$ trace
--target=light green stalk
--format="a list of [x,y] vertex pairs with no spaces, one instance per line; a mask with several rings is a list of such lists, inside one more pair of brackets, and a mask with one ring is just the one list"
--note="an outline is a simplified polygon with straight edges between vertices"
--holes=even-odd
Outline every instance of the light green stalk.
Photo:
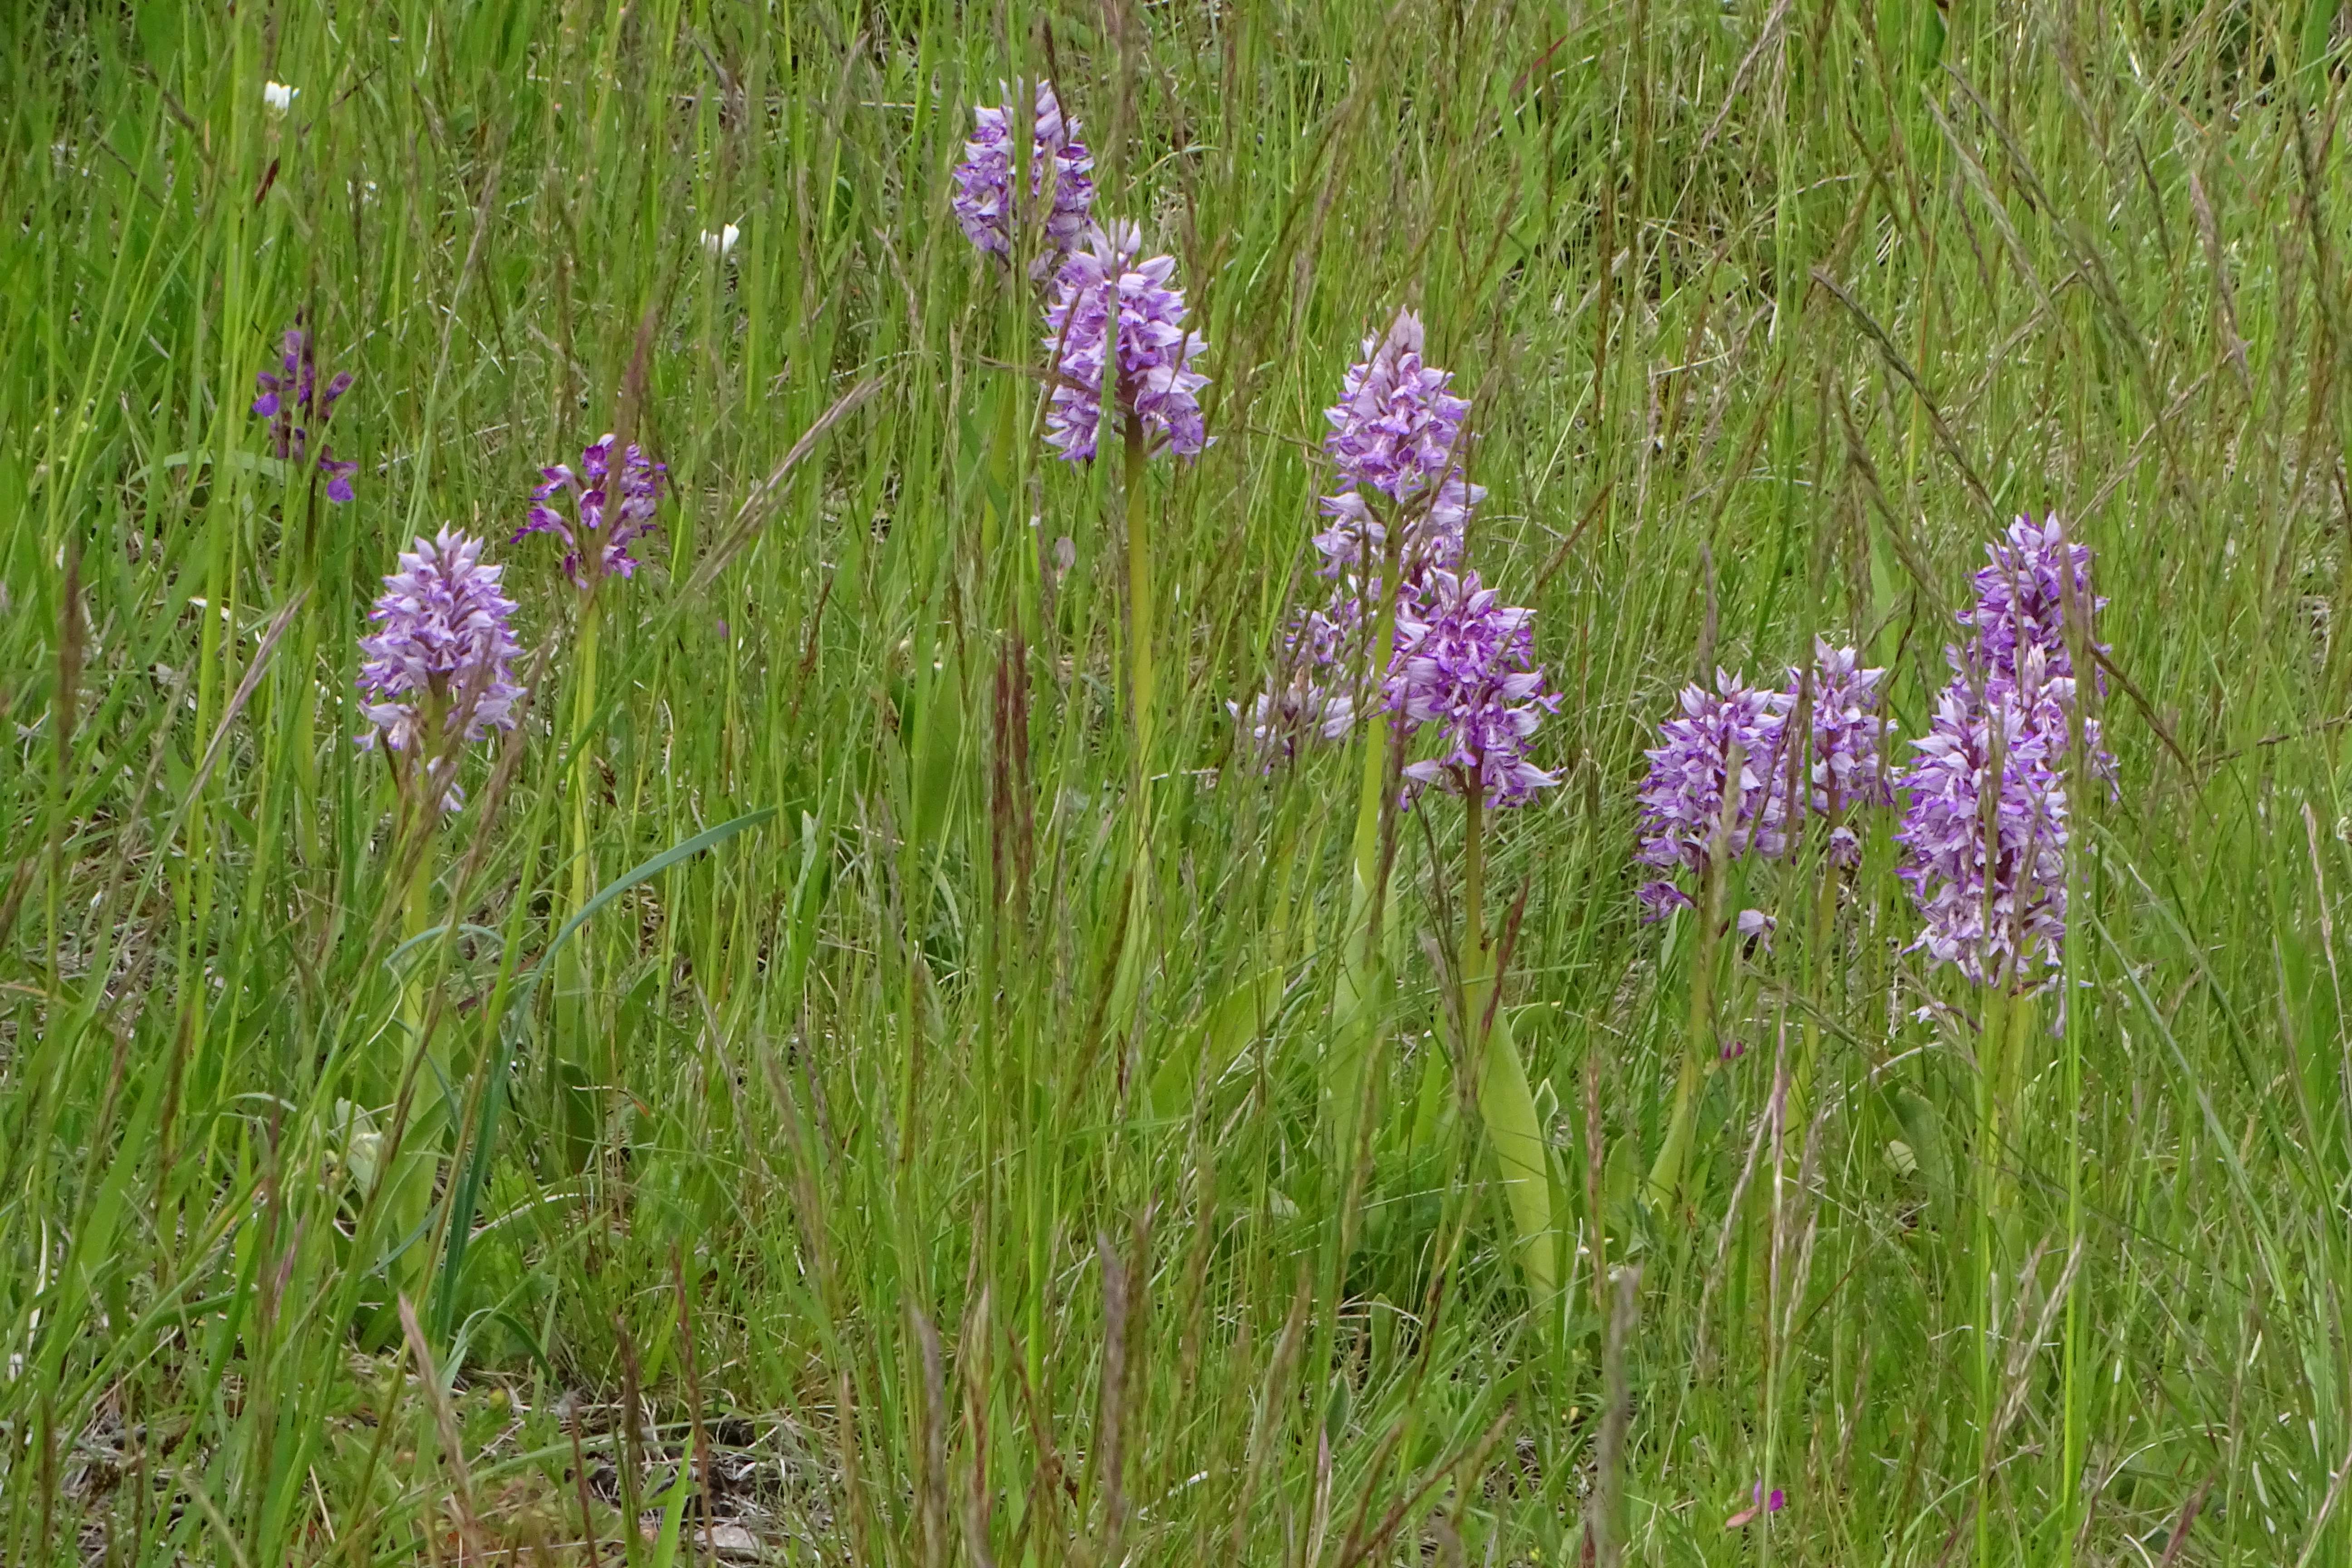
[[[1694,1141],[1696,1107],[1705,1056],[1715,1048],[1716,1026],[1713,990],[1721,921],[1722,879],[1718,856],[1711,856],[1703,872],[1696,917],[1698,930],[1689,978],[1689,1006],[1684,1046],[1667,1131],[1647,1181],[1647,1194],[1652,1206],[1664,1209],[1674,1203],[1682,1184],[1689,1151]],[[1736,751],[1730,768],[1738,766]]]
[[1134,749],[1129,903],[1125,931],[1114,983],[1110,1016],[1117,1028],[1131,1026],[1154,943],[1153,756],[1156,735],[1156,674],[1151,639],[1155,624],[1149,520],[1144,479],[1150,455],[1141,418],[1131,412],[1125,416],[1123,479],[1129,584],[1129,702]]
[[2008,1025],[2006,994],[1997,985],[1984,989],[1983,1024],[1979,1038],[1976,1182],[1977,1203],[1975,1289],[1977,1314],[1975,1388],[1979,1463],[1974,1527],[1979,1568],[1993,1568],[1990,1492],[1993,1469],[1993,1412],[1997,1395],[1992,1343],[1995,1332],[1996,1156],[2000,1100],[1996,1078]]
[[1360,685],[1363,694],[1358,726],[1363,743],[1351,860],[1353,868],[1348,921],[1333,1012],[1333,1033],[1327,1074],[1337,1165],[1344,1184],[1355,1162],[1364,1076],[1378,1038],[1379,989],[1383,977],[1378,918],[1386,902],[1382,876],[1384,826],[1393,808],[1391,730],[1381,700],[1387,658],[1394,642],[1396,584],[1402,571],[1403,519],[1388,518],[1381,583]]
[[1475,786],[1465,796],[1464,1007],[1468,1048],[1476,1066],[1478,1105],[1499,1167],[1531,1296],[1539,1307],[1550,1300],[1557,1284],[1546,1142],[1523,1065],[1499,1003],[1496,955],[1488,942],[1484,918],[1483,805]]
[[[595,1058],[596,1016],[593,996],[593,969],[586,940],[570,942],[560,963],[556,990],[557,1038],[552,1055],[556,1119],[563,1144],[564,1163],[574,1171],[586,1169],[601,1132],[603,1095],[594,1086],[614,1079]],[[574,705],[570,736],[567,791],[567,860],[570,869],[569,914],[585,908],[596,886],[588,808],[590,788],[589,740],[596,706],[601,615],[593,587],[583,595],[574,650],[575,669]]]
[[1140,416],[1131,412],[1125,416],[1123,475],[1129,611],[1130,696],[1139,782],[1139,835],[1146,830],[1157,714],[1153,635],[1156,622],[1149,521],[1144,477],[1150,456]]
[[[426,971],[432,956],[421,942],[406,952],[407,975],[403,984],[401,1016],[409,1058],[407,1071],[420,1078],[405,1126],[399,1130],[399,1152],[387,1177],[385,1234],[395,1245],[417,1231],[431,1210],[443,1136],[448,1125],[442,1086],[447,1077],[427,1035]],[[404,879],[399,894],[403,942],[412,942],[430,930],[435,839],[440,814],[440,800],[431,765],[442,761],[437,750],[446,722],[446,700],[428,691],[422,700],[416,750],[400,774],[399,818],[404,831],[394,840],[394,862]],[[413,1294],[421,1287],[430,1250],[417,1245],[403,1254],[392,1273],[398,1289]]]

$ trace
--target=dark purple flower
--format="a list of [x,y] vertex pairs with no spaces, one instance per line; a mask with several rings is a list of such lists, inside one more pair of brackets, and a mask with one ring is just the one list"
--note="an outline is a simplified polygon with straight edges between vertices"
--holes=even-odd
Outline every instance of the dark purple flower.
[[481,542],[446,528],[433,540],[417,539],[414,551],[403,552],[368,617],[376,628],[360,641],[364,660],[358,679],[370,731],[358,739],[362,746],[383,745],[394,752],[420,756],[446,806],[455,806],[454,787],[444,775],[453,770],[455,743],[515,726],[515,705],[522,694],[512,668],[520,649],[510,626],[515,605],[500,590],[501,567],[480,562]]
[[1525,743],[1560,700],[1544,690],[1544,675],[1533,658],[1532,610],[1499,605],[1495,591],[1483,587],[1476,574],[1433,573],[1425,602],[1399,606],[1397,654],[1388,683],[1388,701],[1410,727],[1436,726],[1442,748],[1440,754],[1405,766],[1404,775],[1419,783],[1437,783],[1459,795],[1475,792],[1489,805],[1519,805],[1537,789],[1557,785],[1558,778],[1526,759]]
[[[308,458],[310,439],[314,429],[322,436],[337,401],[350,387],[354,378],[350,372],[339,374],[321,387],[316,379],[314,350],[299,314],[295,323],[287,329],[281,341],[280,367],[277,374],[265,370],[257,374],[258,395],[251,406],[252,414],[269,420],[274,455],[299,467]],[[337,504],[350,501],[353,495],[351,478],[357,470],[357,463],[335,461],[330,447],[321,439],[317,449],[316,468],[328,475],[327,500]]]
[[1424,330],[1419,317],[1402,309],[1384,335],[1364,339],[1365,359],[1351,365],[1344,377],[1340,400],[1325,413],[1331,428],[1324,446],[1336,463],[1342,489],[1371,489],[1397,502],[1413,501],[1458,468],[1457,445],[1469,402],[1449,391],[1452,374],[1423,363]]
[[[562,568],[577,586],[588,588],[593,577],[615,574],[631,578],[638,563],[628,547],[655,528],[654,518],[665,481],[666,465],[651,462],[636,444],[627,446],[616,468],[611,459],[616,437],[609,433],[583,450],[578,470],[562,463],[541,468],[544,482],[536,489],[526,523],[510,537],[510,544],[536,532],[552,532],[567,548]],[[568,495],[577,518],[570,521],[549,501]]]
[[2068,813],[2064,770],[2074,680],[2049,673],[2047,649],[2029,642],[2021,653],[2018,680],[1996,678],[1979,688],[1958,678],[1940,693],[1931,730],[1914,744],[1917,754],[1899,783],[1910,800],[1896,837],[1906,855],[1899,875],[1910,885],[1926,923],[1913,948],[1956,966],[1973,982],[2029,989],[2042,971],[2058,966],[2065,932]]
[[[1044,249],[1033,264],[1033,276],[1043,277],[1085,239],[1095,190],[1090,175],[1094,159],[1077,136],[1078,123],[1065,118],[1050,82],[1036,87],[1032,145],[1028,158],[1031,203],[1045,195],[1048,179],[1052,184],[1050,206],[1042,214]],[[1004,107],[978,109],[973,138],[966,143],[966,158],[954,173],[953,211],[969,239],[984,252],[1011,256],[1014,226],[1032,216],[1014,197],[1014,150],[1009,123],[1019,111],[1009,97]]]
[[331,447],[321,442],[318,468],[330,477],[325,495],[331,503],[345,503],[353,500],[354,492],[351,480],[358,468],[356,461],[338,461],[332,458]]
[[1069,256],[1057,279],[1055,298],[1046,311],[1050,331],[1045,341],[1055,358],[1056,381],[1046,419],[1048,439],[1067,461],[1091,460],[1097,453],[1106,365],[1114,365],[1113,404],[1118,412],[1139,417],[1150,445],[1191,456],[1207,443],[1197,395],[1208,379],[1189,368],[1205,342],[1183,324],[1187,307],[1182,290],[1168,286],[1176,263],[1168,255],[1139,261],[1141,239],[1139,226],[1129,223],[1088,232],[1085,247]]
[[[1719,854],[1725,865],[1755,852],[1769,857],[1781,853],[1787,843],[1786,783],[1776,776],[1783,736],[1792,701],[1788,693],[1748,687],[1727,672],[1718,671],[1715,690],[1693,683],[1679,697],[1679,714],[1661,724],[1661,744],[1645,752],[1651,767],[1639,796],[1642,834],[1636,860],[1648,867],[1702,874]],[[1639,891],[1654,920],[1692,902],[1671,880],[1646,883]]]

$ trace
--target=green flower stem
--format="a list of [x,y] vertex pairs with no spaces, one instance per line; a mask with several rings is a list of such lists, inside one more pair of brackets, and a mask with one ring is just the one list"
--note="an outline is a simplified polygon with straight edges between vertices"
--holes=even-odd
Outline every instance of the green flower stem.
[[[1385,825],[1394,807],[1391,724],[1376,699],[1385,669],[1383,655],[1393,644],[1394,596],[1392,593],[1380,595],[1359,686],[1370,696],[1357,729],[1362,738],[1361,769],[1353,837],[1351,888],[1324,1065],[1325,1113],[1331,1138],[1331,1171],[1340,1198],[1320,1287],[1316,1364],[1329,1365],[1339,1291],[1356,1229],[1355,1203],[1370,1066],[1381,1041],[1383,983],[1387,974],[1379,917],[1386,903],[1381,865]],[[1384,584],[1395,584],[1401,565],[1401,530],[1390,520]]]
[[1683,1183],[1686,1161],[1694,1136],[1696,1113],[1705,1053],[1714,1048],[1716,1030],[1713,992],[1721,916],[1722,878],[1716,857],[1711,857],[1704,871],[1697,910],[1698,933],[1689,980],[1689,1010],[1685,1044],[1667,1132],[1648,1179],[1648,1198],[1653,1206],[1662,1208],[1673,1203]]
[[2003,1147],[2012,1141],[2023,1046],[2032,1037],[2037,1013],[2035,999],[1994,984],[1983,989],[1983,1023],[1979,1044],[1978,1103],[1976,1281],[1979,1311],[1977,1394],[1980,1470],[1977,1535],[1979,1563],[1989,1568],[1995,1560],[1986,1497],[1996,1460],[1993,1446],[2000,1375],[1994,1346],[2000,1332],[1996,1283],[2004,1257],[2015,1196],[2014,1174],[2003,1158]]
[[[1385,901],[1381,866],[1384,824],[1395,803],[1391,783],[1392,734],[1379,700],[1387,654],[1394,640],[1395,595],[1391,590],[1379,596],[1360,684],[1366,697],[1359,730],[1364,740],[1352,850],[1353,871],[1349,918],[1334,1006],[1334,1030],[1327,1076],[1339,1169],[1353,1166],[1365,1069],[1377,1041],[1381,952],[1375,916]],[[1383,584],[1395,584],[1401,573],[1402,529],[1398,519],[1387,519]]]
[[1129,412],[1125,420],[1124,492],[1129,608],[1130,697],[1139,789],[1139,805],[1148,808],[1148,787],[1151,775],[1156,715],[1156,673],[1153,656],[1154,602],[1148,509],[1145,504],[1144,477],[1149,456],[1141,418]]
[[1977,1315],[1975,1397],[1979,1451],[1979,1495],[1975,1516],[1975,1542],[1979,1568],[1990,1568],[1994,1561],[1990,1509],[1986,1506],[1994,1460],[1992,1426],[1996,1390],[1993,1348],[1994,1322],[1995,1156],[2000,1097],[1996,1081],[2002,1040],[2008,1026],[2006,996],[1998,986],[1990,986],[1983,992],[1982,1026],[1979,1039],[1976,1171],[1975,1297]]
[[[431,1211],[444,1136],[448,1127],[442,1086],[447,1076],[428,1036],[425,974],[433,956],[421,943],[408,952],[400,1011],[410,1054],[407,1072],[418,1079],[412,1106],[388,1179],[385,1236],[396,1243],[418,1232]],[[428,693],[421,707],[418,748],[402,778],[399,818],[404,830],[395,838],[394,856],[404,882],[399,893],[403,942],[413,942],[432,928],[433,847],[440,809],[428,750],[443,733],[446,712],[441,700]],[[399,1289],[414,1294],[421,1288],[431,1250],[418,1244],[404,1251],[392,1272]]]
[[[1811,1004],[1804,1023],[1799,1058],[1794,1070],[1783,1125],[1810,1134],[1811,1096],[1823,1036],[1822,1020],[1827,1016],[1831,944],[1834,937],[1837,876],[1835,866],[1823,862],[1816,887],[1805,951],[1807,994]],[[1840,824],[1833,816],[1826,826],[1832,832]],[[1802,1158],[1801,1146],[1792,1142],[1798,1160]]]
[[[565,1163],[573,1170],[585,1169],[601,1131],[601,1097],[593,1086],[600,1081],[593,1057],[596,1024],[592,993],[593,974],[587,941],[578,939],[566,945],[556,976],[557,1039],[552,1053],[557,1122],[562,1133]],[[574,651],[576,674],[573,713],[569,740],[570,764],[567,802],[567,858],[572,875],[568,915],[586,908],[596,885],[588,816],[589,776],[588,742],[596,705],[601,615],[593,589],[583,595]]]
[[1140,419],[1129,413],[1125,425],[1124,494],[1129,580],[1128,639],[1129,660],[1129,690],[1134,752],[1128,905],[1108,1016],[1120,1030],[1132,1025],[1154,942],[1153,794],[1152,759],[1156,730],[1156,679],[1152,651],[1153,608],[1149,521],[1144,497],[1144,472],[1150,457]]
[[1465,899],[1466,909],[1464,1005],[1471,1059],[1476,1063],[1478,1104],[1499,1168],[1531,1296],[1539,1303],[1550,1300],[1557,1284],[1546,1142],[1526,1073],[1496,995],[1496,957],[1486,940],[1484,920],[1483,803],[1475,786],[1465,796]]

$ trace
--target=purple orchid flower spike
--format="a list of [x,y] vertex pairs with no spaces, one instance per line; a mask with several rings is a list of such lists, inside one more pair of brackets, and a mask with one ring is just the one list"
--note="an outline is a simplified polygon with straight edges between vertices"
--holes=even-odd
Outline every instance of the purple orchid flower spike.
[[2039,521],[2023,515],[2012,521],[2002,540],[1986,545],[1990,564],[1974,574],[1977,603],[1958,614],[1958,622],[1975,634],[1973,665],[1985,677],[2015,679],[2023,649],[2040,647],[2051,675],[2071,679],[2076,675],[2065,626],[2066,602],[2071,595],[2089,648],[2102,654],[2107,649],[2090,636],[2095,616],[2108,602],[2092,592],[2090,548],[2067,542],[2062,522],[2053,513]]
[[1343,379],[1341,398],[1324,416],[1331,427],[1324,447],[1335,463],[1340,489],[1321,501],[1321,510],[1335,524],[1315,537],[1327,576],[1363,570],[1385,558],[1387,541],[1381,508],[1402,520],[1405,531],[1402,576],[1409,591],[1427,571],[1456,568],[1468,516],[1486,492],[1469,483],[1461,469],[1463,430],[1470,402],[1450,391],[1452,373],[1427,365],[1423,357],[1425,331],[1415,313],[1402,309],[1385,333],[1363,340],[1364,359],[1351,365]]
[[1429,605],[1399,611],[1398,659],[1388,684],[1388,703],[1412,729],[1433,724],[1441,736],[1441,754],[1405,766],[1404,776],[1501,806],[1517,805],[1559,780],[1526,758],[1526,743],[1560,700],[1544,689],[1544,673],[1533,658],[1532,610],[1501,605],[1473,572],[1459,576],[1433,572]]
[[[1969,645],[1947,649],[1956,677],[1938,698],[1933,723],[1898,784],[1908,802],[1896,840],[1906,854],[1899,874],[1911,887],[1925,924],[1912,948],[1954,966],[1974,983],[2029,992],[2060,968],[2067,927],[2066,867],[2072,841],[2067,778],[2078,730],[2088,773],[2113,784],[2116,760],[2105,749],[2096,716],[2077,712],[2080,688],[2073,652],[2105,653],[2092,633],[2092,618],[2106,602],[2094,592],[2088,547],[2070,544],[2055,517],[2018,519],[1988,552],[1991,563],[1974,576],[1978,600],[1958,618],[1975,637]],[[2065,621],[2071,606],[2080,631],[2070,640]]]
[[1044,342],[1055,359],[1055,385],[1045,420],[1048,440],[1066,462],[1091,461],[1097,455],[1106,374],[1113,377],[1112,402],[1118,412],[1139,421],[1151,449],[1195,456],[1208,443],[1197,395],[1209,379],[1190,368],[1206,343],[1185,321],[1187,308],[1183,291],[1170,285],[1176,266],[1172,256],[1141,258],[1141,230],[1130,222],[1094,230],[1061,269],[1046,316],[1050,330]]
[[[578,469],[562,463],[541,468],[542,483],[533,490],[533,503],[524,525],[509,538],[513,543],[537,531],[555,534],[566,548],[562,568],[576,586],[585,592],[604,576],[632,577],[638,564],[629,547],[656,528],[655,517],[666,479],[666,465],[651,461],[637,445],[630,443],[614,462],[615,436],[608,434],[583,449]],[[575,516],[569,519],[549,502],[569,496]]]
[[510,623],[516,605],[500,591],[501,567],[480,561],[481,542],[446,528],[431,540],[420,539],[399,560],[368,616],[376,628],[359,643],[364,660],[357,679],[370,729],[357,739],[364,749],[376,745],[424,770],[422,796],[453,811],[463,802],[454,782],[457,745],[515,725],[522,689],[514,679],[514,662],[520,651]]
[[1324,447],[1334,460],[1343,489],[1371,488],[1394,501],[1409,501],[1425,493],[1458,465],[1456,447],[1470,402],[1450,391],[1453,374],[1424,363],[1425,331],[1418,315],[1402,309],[1384,333],[1363,340],[1364,359],[1350,366],[1343,378],[1340,400],[1325,413],[1331,428]]
[[315,430],[320,437],[313,467],[328,477],[327,500],[340,505],[354,499],[352,479],[359,466],[354,462],[336,460],[322,437],[336,403],[355,380],[351,372],[338,374],[321,387],[316,376],[314,348],[300,314],[282,336],[278,372],[263,371],[257,374],[257,395],[250,412],[270,421],[271,443],[275,456],[299,468],[310,459],[310,443]]
[[1008,94],[1005,105],[976,110],[974,135],[966,144],[966,158],[954,173],[953,211],[966,236],[981,251],[1010,258],[1019,225],[1040,220],[1032,214],[1051,183],[1050,199],[1042,215],[1043,249],[1031,264],[1032,277],[1049,276],[1086,238],[1095,194],[1092,154],[1079,138],[1076,121],[1066,118],[1051,83],[1040,83],[1035,90],[1032,144],[1028,153],[1029,194],[1025,201],[1015,195],[1015,159],[1011,127],[1020,111]]
[[[1640,794],[1642,836],[1636,860],[1648,867],[1703,874],[1719,853],[1727,864],[1754,852],[1769,858],[1781,853],[1788,842],[1786,789],[1777,776],[1783,736],[1792,702],[1788,693],[1754,688],[1719,670],[1715,690],[1693,684],[1680,694],[1678,715],[1661,724],[1661,744],[1646,752],[1651,769]],[[1639,894],[1653,921],[1695,901],[1670,879],[1645,883]]]
[[2070,829],[2064,773],[2074,681],[2048,673],[2045,649],[2027,647],[2015,681],[1995,679],[1979,689],[1958,679],[1940,694],[1930,731],[1913,744],[1918,752],[1900,782],[1910,800],[1895,839],[1906,855],[1898,875],[1910,885],[1926,923],[1913,948],[1957,967],[1974,983],[2028,989],[2060,963],[2068,915],[2065,874]]
[[1362,340],[1363,357],[1345,372],[1339,401],[1327,410],[1326,452],[1333,458],[1339,487],[1318,503],[1329,524],[1313,536],[1323,576],[1336,581],[1326,605],[1301,614],[1286,635],[1284,669],[1298,673],[1292,691],[1258,697],[1253,715],[1312,713],[1317,722],[1286,727],[1283,755],[1301,735],[1343,738],[1366,703],[1348,689],[1364,665],[1382,593],[1390,519],[1402,526],[1397,587],[1398,637],[1373,680],[1389,681],[1405,656],[1405,623],[1423,624],[1441,610],[1434,598],[1423,603],[1436,574],[1458,572],[1467,520],[1487,492],[1468,480],[1461,467],[1468,400],[1451,393],[1452,373],[1428,365],[1423,358],[1425,332],[1417,314],[1401,309],[1386,331]]
[[[2068,542],[2062,521],[2053,513],[2037,523],[2030,516],[2015,519],[2001,540],[1986,545],[1990,564],[1973,576],[1978,600],[1957,619],[1975,635],[1966,647],[1948,649],[1948,658],[1958,679],[1975,686],[2019,685],[2021,664],[2029,652],[2038,649],[2047,676],[2063,682],[2062,715],[2071,725],[2077,675],[2065,622],[2068,597],[2081,624],[2082,644],[2095,663],[2109,651],[2095,636],[2095,616],[2109,602],[2093,590],[2090,548]],[[2116,761],[2104,746],[2097,717],[2086,715],[2081,720],[2088,763],[2095,775],[2113,781]],[[2104,690],[2104,674],[2095,671],[2094,690]]]
[[1791,778],[1776,781],[1780,795],[1801,810],[1833,818],[1828,851],[1832,863],[1848,867],[1859,860],[1861,841],[1850,820],[1857,810],[1893,805],[1892,777],[1883,758],[1883,742],[1889,725],[1878,715],[1879,689],[1885,670],[1860,668],[1858,649],[1836,647],[1817,637],[1811,669],[1790,669],[1789,708],[1792,715],[1801,696],[1810,705],[1809,776],[1804,788],[1794,788]]

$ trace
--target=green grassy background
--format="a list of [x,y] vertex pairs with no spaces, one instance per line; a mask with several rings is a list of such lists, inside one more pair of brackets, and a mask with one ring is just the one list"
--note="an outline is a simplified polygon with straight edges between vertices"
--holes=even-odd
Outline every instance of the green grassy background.
[[[2335,942],[2352,865],[2345,780],[2352,191],[2335,3],[2010,6],[1899,0],[1729,5],[594,3],[17,6],[0,53],[0,1561],[362,1563],[508,1552],[575,1563],[701,1557],[703,1501],[782,1562],[1574,1563],[1612,1509],[1631,1563],[2351,1562],[2352,1079]],[[1648,731],[1705,661],[1772,676],[1820,632],[1867,645],[1906,734],[1923,730],[1969,571],[2011,513],[2053,507],[2096,550],[2120,789],[2081,811],[2067,1028],[2027,1040],[2012,1124],[1980,1141],[1970,995],[1899,951],[1915,931],[1882,826],[1831,931],[1808,930],[1815,868],[1758,870],[1745,899],[1785,914],[1772,951],[1735,955],[1686,1204],[1640,1203],[1682,1042],[1687,939],[1636,920],[1633,799]],[[1538,749],[1566,782],[1497,826],[1496,903],[1526,894],[1505,1000],[1553,1141],[1558,1297],[1526,1290],[1438,981],[1459,922],[1459,811],[1437,799],[1403,820],[1391,927],[1397,965],[1361,1168],[1332,1144],[1326,1086],[1358,762],[1339,747],[1268,773],[1235,751],[1224,705],[1252,692],[1310,574],[1321,417],[1357,342],[1410,301],[1476,407],[1475,563],[1522,604],[1565,703]],[[1103,196],[1173,254],[1208,340],[1210,451],[1150,477],[1163,703],[1140,985],[1118,989],[1134,861],[1117,478],[1039,459],[1034,301],[965,244],[947,199],[972,105],[1045,73],[1086,127]],[[539,674],[531,718],[468,763],[469,803],[431,849],[431,919],[465,929],[405,947],[382,763],[354,748],[354,637],[398,547],[446,521],[493,538]],[[549,542],[506,545],[538,468],[628,418],[677,483],[648,570],[606,590],[593,685]],[[354,385],[331,427],[360,499],[337,510],[267,463],[249,389],[298,310]],[[527,984],[574,900],[576,778],[592,887],[748,814],[773,813],[619,893],[583,926],[555,986]],[[411,1222],[378,1175],[399,1102],[430,1202]],[[877,384],[772,489],[760,487],[824,412]],[[1977,1223],[1979,1159],[2007,1184],[1998,1225]],[[1789,1506],[1727,1531],[1764,1477]],[[566,1099],[557,1060],[606,1087]]]

